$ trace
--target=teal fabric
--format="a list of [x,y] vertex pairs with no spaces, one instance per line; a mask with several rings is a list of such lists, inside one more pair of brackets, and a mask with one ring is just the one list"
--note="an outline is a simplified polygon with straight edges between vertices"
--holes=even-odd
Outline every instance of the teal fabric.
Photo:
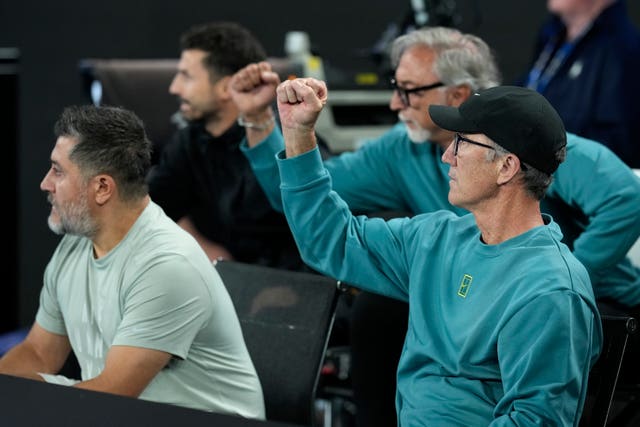
[[548,215],[544,216],[546,224],[497,245],[483,244],[473,215],[457,216],[447,210],[389,221],[352,215],[347,205],[331,188],[331,178],[316,150],[293,158],[278,160],[284,210],[304,260],[318,271],[365,289],[409,302],[409,326],[398,370],[397,409],[400,426],[531,426],[536,425],[577,426],[584,403],[589,370],[599,354],[603,342],[600,321],[587,271],[560,240],[560,229]]
[[[625,255],[640,235],[640,179],[611,150],[600,144],[569,133],[567,156],[554,175],[554,179],[542,203],[542,211],[551,214],[562,230],[565,242],[588,270],[597,298],[608,297],[629,306],[640,305],[640,269],[633,266]],[[433,143],[415,144],[409,140],[404,125],[400,123],[377,139],[369,141],[356,151],[341,154],[325,161],[325,165],[331,176],[333,188],[346,202],[354,213],[364,213],[383,210],[406,211],[417,214],[446,209],[461,215],[467,212],[448,203],[448,166],[441,161],[442,150]],[[281,132],[275,131],[257,146],[249,149],[245,141],[240,145],[273,207],[281,211],[282,205],[279,187],[280,180],[274,156],[285,147]]]

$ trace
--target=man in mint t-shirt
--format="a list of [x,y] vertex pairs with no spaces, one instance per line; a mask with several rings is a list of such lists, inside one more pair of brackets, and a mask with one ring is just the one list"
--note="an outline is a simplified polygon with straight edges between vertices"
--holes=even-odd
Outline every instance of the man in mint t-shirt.
[[[83,106],[66,108],[54,127],[57,140],[51,155],[51,167],[40,184],[51,205],[48,223],[53,232],[64,235],[46,268],[36,320],[24,341],[9,351],[0,361],[0,373],[36,379],[98,391],[251,418],[265,419],[265,411],[261,386],[248,352],[232,302],[218,274],[195,239],[170,219],[149,197],[145,180],[151,158],[150,143],[145,134],[143,123],[132,113],[121,108]],[[71,379],[57,375],[72,349],[81,368],[81,380]]]

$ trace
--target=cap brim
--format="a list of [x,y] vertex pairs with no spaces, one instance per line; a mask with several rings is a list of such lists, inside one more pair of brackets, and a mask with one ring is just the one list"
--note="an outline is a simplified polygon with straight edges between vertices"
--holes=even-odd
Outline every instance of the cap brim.
[[435,124],[444,129],[451,131],[463,133],[483,133],[476,124],[464,118],[460,113],[459,108],[439,105],[431,105],[429,108],[429,113],[432,120]]

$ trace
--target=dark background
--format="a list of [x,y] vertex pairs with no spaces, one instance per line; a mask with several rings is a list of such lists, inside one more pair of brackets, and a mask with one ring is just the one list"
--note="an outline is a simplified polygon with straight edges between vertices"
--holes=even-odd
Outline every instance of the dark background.
[[[4,274],[0,299],[0,332],[18,326],[31,325],[37,306],[44,268],[58,240],[45,223],[50,209],[38,185],[49,167],[49,155],[53,147],[52,126],[62,109],[67,105],[86,102],[78,66],[81,58],[162,58],[179,56],[178,40],[180,33],[193,24],[213,20],[235,20],[248,27],[260,38],[271,56],[283,56],[286,31],[301,30],[310,34],[313,50],[328,64],[338,69],[365,71],[369,63],[365,53],[375,44],[389,24],[400,21],[411,10],[410,1],[368,0],[305,2],[286,0],[259,1],[127,0],[95,1],[91,0],[41,1],[28,0],[16,1],[0,0],[0,47],[18,47],[20,52],[16,101],[12,96],[11,79],[0,79],[1,124],[4,159],[2,173],[4,188],[5,239]],[[536,30],[546,16],[545,1],[479,0],[448,1],[456,6],[461,20],[455,26],[481,36],[494,48],[506,83],[510,82],[526,68]],[[627,5],[636,24],[640,26],[640,2],[633,0]]]

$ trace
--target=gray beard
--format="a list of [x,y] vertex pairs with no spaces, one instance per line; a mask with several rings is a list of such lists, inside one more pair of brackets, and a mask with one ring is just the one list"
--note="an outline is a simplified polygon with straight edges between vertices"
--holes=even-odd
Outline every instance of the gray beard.
[[83,194],[78,200],[66,206],[64,211],[58,210],[59,222],[54,222],[51,215],[48,218],[48,227],[57,235],[68,234],[82,236],[86,237],[90,239],[97,233],[97,226],[91,217],[89,213],[88,203]]
[[408,138],[415,144],[422,144],[430,141],[432,133],[428,130],[423,128],[417,129],[412,129],[407,126],[405,126],[407,130]]

